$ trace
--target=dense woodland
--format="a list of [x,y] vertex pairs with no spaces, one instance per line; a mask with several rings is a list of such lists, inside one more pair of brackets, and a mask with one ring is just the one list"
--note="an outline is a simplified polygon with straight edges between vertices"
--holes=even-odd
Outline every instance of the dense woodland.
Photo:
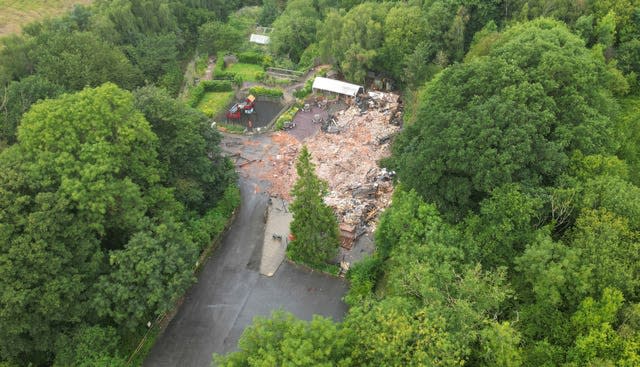
[[222,366],[312,365],[317,366],[640,366],[640,72],[640,0],[434,0],[384,1],[330,0],[196,1],[100,0],[90,7],[77,7],[65,17],[27,26],[22,35],[4,38],[0,55],[0,289],[0,360],[7,364],[121,366],[147,321],[168,310],[190,283],[198,254],[224,220],[237,197],[232,184],[235,176],[217,148],[218,137],[202,114],[174,99],[183,84],[183,68],[196,51],[210,54],[246,51],[245,30],[234,15],[241,6],[256,5],[255,23],[274,27],[267,57],[273,65],[304,70],[318,63],[330,63],[350,82],[365,83],[369,71],[393,79],[406,98],[405,130],[394,140],[392,157],[380,163],[398,172],[393,204],[383,215],[376,233],[376,254],[350,270],[349,312],[341,324],[319,317],[308,323],[281,312],[255,322],[241,337],[238,352],[214,358]]

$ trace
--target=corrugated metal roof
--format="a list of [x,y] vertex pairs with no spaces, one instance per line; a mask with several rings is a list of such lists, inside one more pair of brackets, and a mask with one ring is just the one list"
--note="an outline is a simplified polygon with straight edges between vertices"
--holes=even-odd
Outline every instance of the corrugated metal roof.
[[250,42],[266,45],[267,43],[268,45],[270,41],[270,37],[268,36],[255,34],[251,34],[250,38]]
[[363,87],[361,86],[344,82],[338,80],[321,77],[316,77],[313,84],[312,89],[319,89],[351,96],[356,96]]

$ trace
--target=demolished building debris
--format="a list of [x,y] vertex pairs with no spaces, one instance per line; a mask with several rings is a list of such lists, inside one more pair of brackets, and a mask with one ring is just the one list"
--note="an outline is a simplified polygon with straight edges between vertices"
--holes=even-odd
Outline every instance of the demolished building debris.
[[272,140],[280,147],[277,154],[263,157],[260,179],[270,182],[270,194],[291,200],[290,192],[297,178],[295,163],[302,144],[306,144],[312,156],[319,177],[328,182],[329,192],[324,201],[336,211],[343,232],[347,232],[348,236],[343,236],[343,244],[346,248],[363,233],[373,231],[377,217],[390,203],[393,190],[392,179],[395,173],[379,167],[376,162],[390,155],[389,141],[401,129],[394,121],[402,111],[397,94],[378,92],[361,101],[360,105],[365,104],[365,110],[354,101],[348,108],[333,115],[336,127],[340,130],[340,134],[333,134],[320,132],[307,138],[301,143],[286,132],[273,133]]

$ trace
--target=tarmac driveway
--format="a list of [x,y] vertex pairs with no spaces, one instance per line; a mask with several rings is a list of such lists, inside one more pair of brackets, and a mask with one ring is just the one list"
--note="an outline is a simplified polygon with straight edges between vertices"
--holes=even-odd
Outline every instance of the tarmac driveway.
[[265,225],[264,216],[268,201],[268,195],[258,188],[257,184],[245,177],[240,179],[242,203],[236,219],[224,237],[219,247],[204,266],[198,276],[198,282],[189,289],[179,310],[164,332],[157,340],[144,363],[148,367],[180,366],[189,367],[207,367],[211,365],[212,353],[225,353],[235,350],[241,333],[256,315],[268,315],[274,310],[281,308],[290,312],[303,319],[310,320],[313,314],[328,316],[340,321],[348,309],[341,299],[348,289],[345,281],[314,272],[284,262],[273,277],[267,277],[259,274]]

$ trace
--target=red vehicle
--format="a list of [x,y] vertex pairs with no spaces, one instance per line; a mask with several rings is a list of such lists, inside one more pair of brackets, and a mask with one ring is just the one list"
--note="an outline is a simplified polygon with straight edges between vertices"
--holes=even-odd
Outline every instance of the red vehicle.
[[236,103],[227,111],[226,116],[227,120],[239,120],[241,117],[242,111],[239,105]]
[[242,116],[242,111],[245,114],[250,114],[254,113],[255,103],[255,98],[253,95],[249,95],[243,102],[234,104],[227,112],[226,115],[227,120],[239,120]]

